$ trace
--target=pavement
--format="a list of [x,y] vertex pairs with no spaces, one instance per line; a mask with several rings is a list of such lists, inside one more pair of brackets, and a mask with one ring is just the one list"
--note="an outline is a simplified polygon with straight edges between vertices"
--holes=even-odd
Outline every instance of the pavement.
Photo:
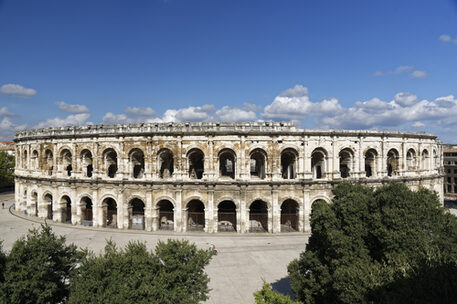
[[[105,228],[89,228],[67,224],[48,222],[56,234],[65,236],[68,243],[73,243],[82,248],[87,248],[97,253],[102,251],[108,239],[112,239],[118,246],[123,247],[130,241],[138,240],[146,243],[147,247],[153,250],[158,241],[165,241],[171,239],[187,240],[196,244],[198,248],[207,249],[214,243],[218,252],[205,269],[210,278],[210,299],[205,303],[224,304],[231,304],[236,303],[243,304],[254,303],[253,293],[261,288],[263,280],[271,284],[274,289],[285,294],[291,294],[290,285],[287,276],[287,265],[304,251],[309,235],[300,233],[276,234],[254,234],[238,235],[231,233],[210,234],[199,233],[150,232],[126,230],[121,231]],[[9,251],[16,240],[33,227],[38,227],[44,221],[9,211],[9,207],[14,203],[14,193],[0,193],[0,203],[5,201],[5,209],[0,209],[0,240],[3,240],[3,249]]]

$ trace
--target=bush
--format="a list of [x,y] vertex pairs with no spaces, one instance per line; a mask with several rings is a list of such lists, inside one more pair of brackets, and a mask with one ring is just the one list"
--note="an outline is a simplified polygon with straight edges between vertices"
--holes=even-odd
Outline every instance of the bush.
[[277,292],[272,290],[270,285],[265,282],[264,281],[262,289],[254,293],[256,304],[299,304],[299,302],[294,302],[296,301],[291,300],[289,296],[283,295]]

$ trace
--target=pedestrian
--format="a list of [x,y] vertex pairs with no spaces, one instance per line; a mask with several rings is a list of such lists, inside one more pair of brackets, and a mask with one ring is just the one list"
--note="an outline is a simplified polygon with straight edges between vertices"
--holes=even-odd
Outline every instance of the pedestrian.
[[2,208],[3,210],[5,205],[3,201],[2,203]]

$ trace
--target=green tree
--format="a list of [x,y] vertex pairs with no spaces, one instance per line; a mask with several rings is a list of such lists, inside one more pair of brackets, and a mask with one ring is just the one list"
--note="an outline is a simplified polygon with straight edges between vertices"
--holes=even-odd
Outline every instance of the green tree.
[[90,254],[83,261],[77,273],[71,279],[70,303],[161,303],[198,303],[207,299],[209,291],[208,285],[209,279],[204,269],[211,259],[212,254],[204,250],[197,250],[196,246],[185,241],[168,240],[167,243],[159,242],[155,249],[155,253],[148,251],[144,243],[131,242],[123,249],[117,249],[114,243],[110,241],[106,246],[104,254],[97,256]]
[[271,286],[264,281],[262,289],[254,293],[255,301],[256,304],[299,304],[299,302],[294,302],[296,301],[291,300],[289,296],[284,295],[272,290]]
[[80,260],[83,256],[84,252],[78,251],[75,245],[66,245],[64,236],[58,237],[54,234],[49,226],[42,225],[41,230],[37,229],[30,230],[25,237],[21,238],[15,242],[10,253],[6,258],[3,289],[4,293],[3,303],[62,303],[67,300],[69,292],[69,283],[70,275],[74,270]]
[[0,151],[0,188],[12,186],[14,183],[14,174],[15,160],[14,156],[10,155],[6,152],[4,151]]
[[456,270],[457,250],[457,219],[442,208],[435,193],[425,189],[411,191],[403,184],[393,183],[374,190],[363,186],[344,183],[335,188],[333,204],[317,202],[313,205],[311,217],[312,234],[305,250],[299,258],[290,263],[288,269],[292,289],[296,295],[297,299],[305,303],[383,303],[402,303],[406,302],[423,303],[435,302],[452,303],[457,296],[457,274]]

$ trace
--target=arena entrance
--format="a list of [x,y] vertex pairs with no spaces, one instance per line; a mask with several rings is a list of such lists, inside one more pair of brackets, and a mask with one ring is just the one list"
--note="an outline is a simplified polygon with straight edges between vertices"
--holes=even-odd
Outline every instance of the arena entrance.
[[105,216],[104,226],[113,228],[117,228],[117,205],[116,201],[112,198],[107,198],[103,201],[104,211]]
[[31,196],[32,206],[35,216],[38,216],[38,196],[37,192],[32,192]]
[[249,218],[250,227],[249,228],[249,232],[268,232],[268,214],[267,203],[261,200],[256,200],[250,205]]
[[236,231],[236,206],[232,201],[226,200],[227,201],[222,201],[218,206],[218,232],[232,232]]
[[297,202],[293,200],[289,199],[283,202],[281,206],[281,232],[289,232],[298,231],[298,212],[299,206]]
[[61,212],[62,220],[63,223],[71,223],[72,212],[71,207],[71,199],[66,195],[61,198],[61,202],[62,210]]
[[187,205],[187,230],[190,231],[203,231],[205,226],[205,217],[204,210],[205,208],[203,203],[199,200],[191,200]]
[[140,230],[144,230],[145,225],[144,216],[144,209],[145,205],[144,205],[143,201],[137,198],[135,198],[130,201],[129,205],[132,209],[132,219],[130,224],[132,230],[133,229]]
[[172,203],[170,201],[166,200],[162,200],[158,202],[159,214],[159,229],[162,230],[174,230],[174,207]]
[[81,200],[81,205],[82,211],[81,209],[82,217],[82,224],[85,226],[91,226],[94,224],[92,223],[93,219],[92,200],[88,197],[83,197]]
[[44,200],[47,206],[47,219],[53,220],[53,199],[51,194],[46,194],[44,198]]

